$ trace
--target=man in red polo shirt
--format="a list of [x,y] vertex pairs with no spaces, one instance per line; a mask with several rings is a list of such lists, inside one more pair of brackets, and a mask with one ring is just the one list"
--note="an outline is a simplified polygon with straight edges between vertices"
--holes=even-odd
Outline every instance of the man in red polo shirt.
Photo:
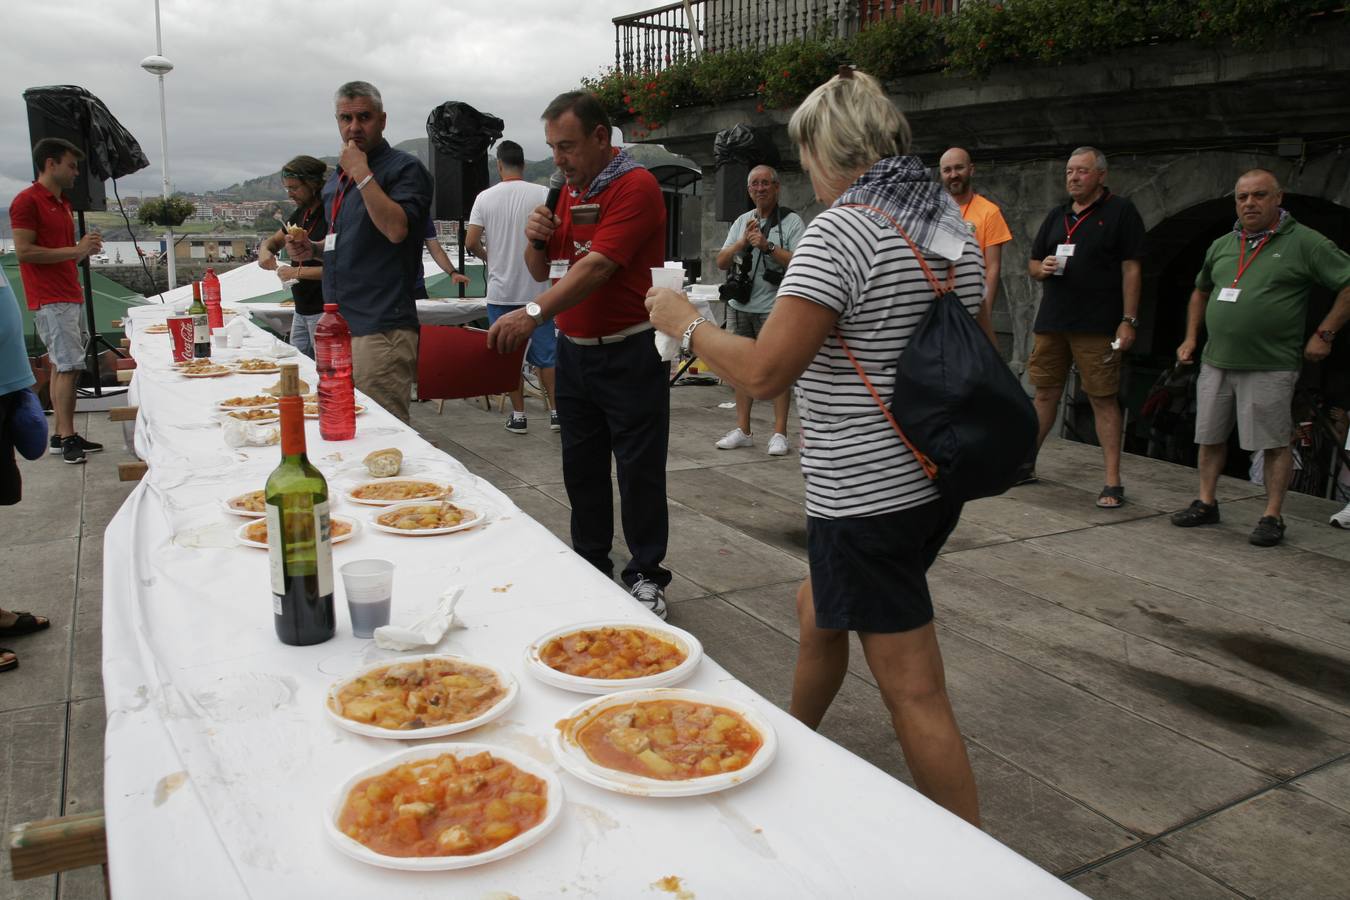
[[614,569],[609,554],[614,533],[609,457],[616,459],[624,533],[632,559],[621,574],[633,597],[662,619],[667,614],[664,593],[672,574],[662,567],[668,536],[665,472],[669,427],[668,365],[660,360],[644,301],[651,284],[651,268],[664,266],[665,208],[660,189],[650,172],[611,143],[611,126],[600,102],[588,92],[569,92],[556,97],[543,114],[546,139],[569,185],[559,200],[556,217],[545,205],[536,208],[526,223],[525,263],[535,281],[556,280],[552,287],[522,309],[498,317],[489,334],[489,345],[504,353],[514,350],[542,323],[555,318],[560,336],[557,347],[556,402],[561,429],[563,475],[571,507],[572,548],[608,576]]
[[62,193],[74,187],[84,153],[72,143],[58,138],[45,138],[37,143],[33,150],[38,179],[11,202],[9,210],[16,253],[29,309],[33,310],[37,332],[49,355],[50,391],[55,417],[51,451],[62,454],[65,463],[84,463],[87,453],[102,450],[102,445],[85,439],[76,433],[74,423],[76,385],[84,365],[88,337],[83,321],[83,292],[77,276],[77,262],[101,250],[101,236],[91,232],[76,242],[70,202]]

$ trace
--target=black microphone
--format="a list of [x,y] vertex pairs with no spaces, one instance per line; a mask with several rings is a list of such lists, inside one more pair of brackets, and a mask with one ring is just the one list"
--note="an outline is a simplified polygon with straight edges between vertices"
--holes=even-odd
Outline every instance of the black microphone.
[[[566,178],[561,170],[557,169],[550,178],[546,206],[552,212],[556,212],[562,189],[566,182]],[[546,241],[536,239],[531,242],[536,250],[544,250],[546,246]]]

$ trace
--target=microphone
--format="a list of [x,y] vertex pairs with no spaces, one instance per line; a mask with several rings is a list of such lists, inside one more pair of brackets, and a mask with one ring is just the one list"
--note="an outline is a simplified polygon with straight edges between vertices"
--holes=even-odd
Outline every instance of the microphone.
[[[561,169],[556,169],[550,178],[546,206],[551,212],[556,211],[559,202],[562,189],[567,181]],[[532,241],[534,249],[543,251],[546,247],[545,241],[536,239]]]

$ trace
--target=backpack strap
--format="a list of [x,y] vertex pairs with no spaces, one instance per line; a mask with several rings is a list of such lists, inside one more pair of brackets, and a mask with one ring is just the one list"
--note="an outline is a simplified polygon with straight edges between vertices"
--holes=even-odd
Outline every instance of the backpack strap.
[[[939,470],[937,464],[910,441],[864,371],[844,339],[841,331],[836,324],[835,335],[853,367],[893,429],[920,464],[926,476],[931,480],[936,479]],[[939,301],[953,290],[955,277],[954,267],[949,263],[946,285],[939,282],[924,258],[905,231],[893,217],[878,208],[862,204],[843,204],[847,206],[868,209],[880,215],[891,223],[905,240],[922,269]]]

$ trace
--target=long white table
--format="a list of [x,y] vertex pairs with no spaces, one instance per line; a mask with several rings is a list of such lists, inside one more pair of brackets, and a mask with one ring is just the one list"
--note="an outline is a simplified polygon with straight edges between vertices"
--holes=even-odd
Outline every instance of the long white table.
[[[642,799],[611,793],[561,773],[567,797],[560,826],[533,847],[498,863],[454,872],[413,874],[368,867],[339,853],[321,836],[321,808],[338,783],[353,771],[399,750],[402,744],[352,735],[328,721],[321,706],[330,683],[368,661],[394,656],[352,636],[340,587],[337,638],[306,649],[281,645],[273,632],[266,552],[234,545],[233,530],[243,520],[223,513],[220,500],[260,486],[279,458],[278,447],[227,449],[212,418],[215,401],[273,383],[276,375],[190,380],[171,372],[167,336],[143,334],[164,310],[133,309],[130,331],[138,364],[131,399],[140,406],[135,447],[150,469],[106,530],[104,566],[104,686],[107,709],[105,792],[110,872],[114,897],[376,898],[381,897],[662,897],[652,883],[672,874],[697,898],[822,897],[1071,897],[1077,892],[868,763],[810,731],[706,659],[685,686],[753,703],[772,722],[780,741],[778,756],[761,776],[721,794],[687,799]],[[307,425],[309,456],[327,475],[334,494],[359,478],[361,457],[374,448],[398,446],[412,472],[449,478],[463,502],[490,510],[489,525],[459,535],[406,539],[369,530],[334,548],[334,567],[356,558],[383,557],[396,562],[394,621],[414,622],[449,584],[463,585],[462,630],[451,631],[439,649],[503,666],[520,681],[521,697],[500,721],[457,738],[513,748],[552,764],[544,736],[583,697],[538,683],[524,670],[523,648],[548,629],[601,618],[642,621],[650,615],[494,488],[376,406],[359,418],[356,440],[329,444]],[[365,519],[365,510],[335,501],[334,511]],[[313,382],[313,368],[302,358],[302,377]]]

